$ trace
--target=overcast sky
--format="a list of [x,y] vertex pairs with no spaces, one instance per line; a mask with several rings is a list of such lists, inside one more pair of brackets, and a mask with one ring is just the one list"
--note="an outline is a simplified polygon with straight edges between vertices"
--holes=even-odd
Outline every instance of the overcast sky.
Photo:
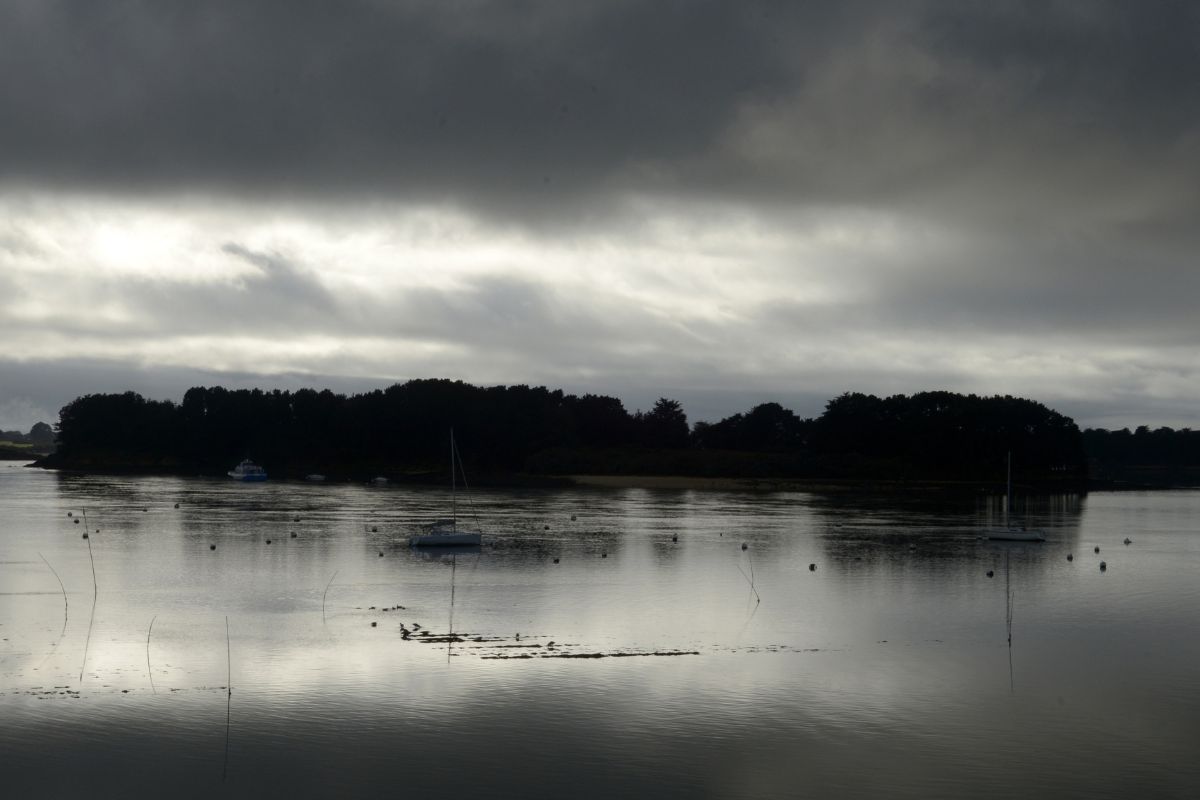
[[1200,91],[1200,11],[1187,2],[455,2],[166,2],[0,0],[0,428],[28,428],[83,392],[132,390],[177,401],[190,385],[325,387],[354,392],[416,377],[453,377],[480,384],[527,383],[617,395],[633,411],[664,395],[681,400],[692,419],[716,419],[774,399],[809,417],[844,390],[885,394],[933,389],[1032,396],[1090,426],[1159,425],[1200,427]]

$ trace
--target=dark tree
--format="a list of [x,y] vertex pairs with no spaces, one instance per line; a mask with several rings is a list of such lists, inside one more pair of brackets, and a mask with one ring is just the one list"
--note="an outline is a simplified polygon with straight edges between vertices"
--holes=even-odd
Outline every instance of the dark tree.
[[648,447],[663,448],[683,448],[689,445],[689,429],[686,416],[679,402],[666,398],[660,398],[649,413],[635,415],[641,434],[641,442]]

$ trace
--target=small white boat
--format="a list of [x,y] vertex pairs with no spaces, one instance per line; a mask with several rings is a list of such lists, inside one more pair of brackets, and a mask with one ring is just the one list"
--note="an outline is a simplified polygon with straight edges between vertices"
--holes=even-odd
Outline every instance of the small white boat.
[[[1045,533],[1041,530],[1007,524],[1002,528],[995,528],[986,530],[985,535],[988,540],[999,541],[1017,541],[1040,542],[1046,541]],[[1005,515],[1006,523],[1012,500],[1011,451],[1008,456]]]
[[[461,530],[457,526],[457,473],[462,470],[461,460],[458,456],[452,428],[450,436],[450,460],[452,484],[452,518],[439,520],[429,526],[428,532],[411,536],[409,542],[411,547],[443,547],[480,546],[482,541],[482,534],[476,531]],[[465,472],[463,472],[464,489],[467,489]]]
[[305,480],[312,482],[322,482],[326,480],[326,476],[322,474],[313,473],[306,475]]
[[250,459],[245,459],[237,465],[234,469],[227,472],[227,475],[235,480],[246,482],[254,482],[267,480],[268,475],[262,467],[255,464]]

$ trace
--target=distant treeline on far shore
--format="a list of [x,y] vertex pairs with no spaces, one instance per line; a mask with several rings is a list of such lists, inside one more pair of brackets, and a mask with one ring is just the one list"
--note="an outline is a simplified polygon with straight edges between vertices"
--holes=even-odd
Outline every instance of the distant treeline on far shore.
[[484,480],[523,475],[607,474],[838,480],[1003,482],[1007,453],[1012,453],[1015,480],[1032,485],[1081,485],[1098,459],[1115,469],[1138,463],[1140,446],[1152,444],[1157,462],[1183,467],[1197,463],[1200,437],[1190,431],[1080,431],[1073,420],[1033,400],[1004,396],[986,397],[939,391],[885,397],[848,392],[829,401],[820,417],[803,419],[777,403],[766,403],[714,423],[689,423],[681,403],[663,397],[649,410],[630,413],[617,398],[520,385],[479,387],[459,381],[428,379],[352,396],[305,389],[294,391],[228,390],[218,387],[189,389],[180,403],[148,400],[135,393],[86,395],[63,407],[57,428],[58,450],[41,464],[57,468],[220,474],[247,456],[280,478],[317,472],[335,478],[438,479],[447,472],[449,429],[454,428],[468,472]]

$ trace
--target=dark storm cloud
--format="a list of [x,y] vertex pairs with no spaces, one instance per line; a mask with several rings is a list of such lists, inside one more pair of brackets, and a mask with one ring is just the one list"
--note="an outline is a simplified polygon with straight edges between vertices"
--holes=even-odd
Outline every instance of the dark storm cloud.
[[376,192],[475,203],[552,203],[624,189],[726,192],[817,202],[954,194],[981,177],[1007,176],[1000,193],[1020,192],[1021,179],[1057,196],[1142,169],[1158,176],[1197,142],[1197,11],[1177,3],[814,3],[714,3],[263,2],[259,3],[61,2],[10,2],[0,14],[0,173],[11,179],[120,188],[213,186],[247,191]]
[[510,196],[592,190],[627,165],[703,153],[740,95],[766,89],[785,77],[762,43],[765,24],[727,4],[388,2],[317,3],[288,1],[271,3],[35,2],[6,6],[0,26],[0,148],[3,174],[11,178],[109,187],[215,185],[249,190],[289,189],[318,192],[367,189],[425,196]]

